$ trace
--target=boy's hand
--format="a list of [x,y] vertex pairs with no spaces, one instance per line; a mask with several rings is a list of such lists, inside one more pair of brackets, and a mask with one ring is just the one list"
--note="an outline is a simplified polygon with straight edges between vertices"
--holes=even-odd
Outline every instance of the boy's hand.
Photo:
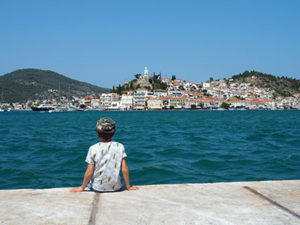
[[136,186],[131,186],[128,188],[126,189],[130,191],[131,190],[136,190],[140,189]]
[[70,189],[70,192],[81,192],[85,189],[81,186],[79,187],[77,187]]

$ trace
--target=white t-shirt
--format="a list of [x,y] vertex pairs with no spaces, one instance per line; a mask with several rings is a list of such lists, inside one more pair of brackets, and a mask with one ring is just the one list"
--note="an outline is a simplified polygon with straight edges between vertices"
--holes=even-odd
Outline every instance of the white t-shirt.
[[124,146],[120,143],[113,141],[109,142],[104,143],[100,142],[91,146],[89,150],[85,161],[89,164],[94,164],[95,168],[94,167],[94,172],[91,184],[93,189],[97,191],[115,191],[119,190],[122,186],[121,179],[119,175],[121,163],[123,158],[127,156],[125,152]]

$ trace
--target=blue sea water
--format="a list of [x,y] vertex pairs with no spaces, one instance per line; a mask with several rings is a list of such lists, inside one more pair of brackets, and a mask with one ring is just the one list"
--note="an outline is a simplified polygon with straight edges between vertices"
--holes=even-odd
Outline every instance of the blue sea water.
[[300,111],[201,111],[113,112],[101,111],[97,112],[45,113],[33,112],[18,112],[0,113],[0,189],[38,188],[68,187],[81,185],[86,166],[85,159],[89,146],[99,141],[95,131],[95,125],[99,117],[112,117],[117,123],[117,132],[114,139],[124,144],[128,156],[127,161],[130,171],[131,183],[137,185],[157,184],[247,181],[294,179],[300,179]]

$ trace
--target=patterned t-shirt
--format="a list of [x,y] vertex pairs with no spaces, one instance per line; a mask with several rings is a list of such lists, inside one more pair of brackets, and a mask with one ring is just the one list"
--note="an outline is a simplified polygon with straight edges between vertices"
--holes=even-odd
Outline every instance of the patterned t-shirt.
[[119,190],[122,186],[121,179],[119,175],[121,163],[123,158],[127,156],[125,152],[124,146],[120,143],[113,141],[109,142],[104,143],[100,142],[91,146],[89,150],[85,161],[89,164],[94,164],[94,172],[91,184],[93,189],[97,191],[115,191]]

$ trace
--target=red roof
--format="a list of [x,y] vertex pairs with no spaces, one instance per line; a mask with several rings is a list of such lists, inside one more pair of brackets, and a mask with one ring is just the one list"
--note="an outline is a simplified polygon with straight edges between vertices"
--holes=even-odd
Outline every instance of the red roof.
[[166,90],[160,89],[154,89],[155,92],[166,92]]

